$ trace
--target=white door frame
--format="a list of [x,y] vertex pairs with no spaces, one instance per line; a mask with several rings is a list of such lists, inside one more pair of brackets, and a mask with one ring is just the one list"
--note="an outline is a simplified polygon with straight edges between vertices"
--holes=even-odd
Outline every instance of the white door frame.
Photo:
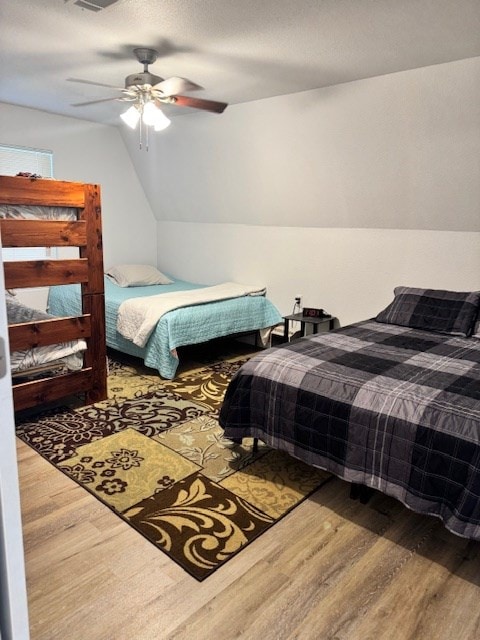
[[0,427],[1,431],[0,440],[1,444],[0,449],[0,640],[29,640],[29,628],[21,516],[13,405],[9,352],[8,331],[5,303],[4,277],[0,237]]

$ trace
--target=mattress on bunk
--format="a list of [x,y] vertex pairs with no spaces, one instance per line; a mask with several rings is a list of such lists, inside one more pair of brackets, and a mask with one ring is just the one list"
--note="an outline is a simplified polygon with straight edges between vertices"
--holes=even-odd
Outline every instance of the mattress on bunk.
[[[80,370],[83,366],[83,352],[87,347],[85,340],[74,340],[66,342],[20,350],[12,352],[10,355],[11,373],[25,372],[47,366],[61,366],[70,371]],[[6,298],[8,324],[15,324],[31,322],[38,320],[49,320],[56,316],[31,308],[18,301],[15,296],[7,293]]]

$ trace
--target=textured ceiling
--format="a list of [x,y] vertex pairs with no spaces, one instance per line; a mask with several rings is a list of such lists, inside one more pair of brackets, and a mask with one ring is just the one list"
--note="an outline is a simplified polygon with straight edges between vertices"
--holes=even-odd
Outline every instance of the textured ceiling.
[[[116,96],[112,89],[66,81],[71,77],[123,87],[124,76],[143,70],[131,52],[134,47],[146,46],[158,49],[161,56],[149,71],[165,78],[175,75],[185,77],[204,87],[195,97],[209,98],[233,104],[301,91],[368,77],[480,55],[480,0],[121,0],[98,12],[83,9],[70,0],[0,0],[0,101],[99,122],[116,124],[125,104],[115,101],[84,107],[71,107],[73,103]],[[188,112],[180,107],[169,107],[169,116]]]

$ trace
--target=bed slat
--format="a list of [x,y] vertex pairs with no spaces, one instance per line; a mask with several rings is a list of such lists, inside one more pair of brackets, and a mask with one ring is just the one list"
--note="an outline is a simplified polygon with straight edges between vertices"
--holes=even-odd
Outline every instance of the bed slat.
[[59,375],[55,377],[43,378],[36,380],[15,384],[13,387],[13,394],[15,410],[16,411],[56,400],[63,397],[80,393],[87,391],[92,384],[92,369],[88,368],[80,371]]
[[25,323],[13,324],[9,325],[9,334],[10,350],[13,351],[60,343],[78,339],[85,339],[91,336],[91,319],[90,315],[85,315],[78,317],[72,317],[53,319],[49,319]]
[[41,179],[32,180],[28,178],[22,177],[0,176],[1,203],[6,204],[10,204],[14,205],[18,204],[46,206],[83,207],[85,200],[85,191],[83,183],[56,181]]
[[45,247],[68,246],[83,246],[87,243],[86,224],[85,220],[77,221],[27,220],[3,219],[0,222],[0,228],[2,241],[2,245],[6,247]]
[[5,285],[7,289],[23,288],[35,286],[36,287],[56,285],[78,283],[83,283],[88,281],[88,263],[87,259],[66,259],[62,260],[13,261],[4,263]]

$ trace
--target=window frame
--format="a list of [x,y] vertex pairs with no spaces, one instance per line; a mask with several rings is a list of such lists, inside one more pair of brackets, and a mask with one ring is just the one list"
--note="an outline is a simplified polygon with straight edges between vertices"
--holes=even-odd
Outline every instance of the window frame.
[[[45,149],[41,149],[16,145],[0,143],[0,174],[14,176],[21,172],[28,172],[44,178],[53,178],[53,151]],[[22,260],[34,260],[53,259],[57,258],[58,252],[56,247],[5,248],[2,247],[2,258],[3,262]]]

